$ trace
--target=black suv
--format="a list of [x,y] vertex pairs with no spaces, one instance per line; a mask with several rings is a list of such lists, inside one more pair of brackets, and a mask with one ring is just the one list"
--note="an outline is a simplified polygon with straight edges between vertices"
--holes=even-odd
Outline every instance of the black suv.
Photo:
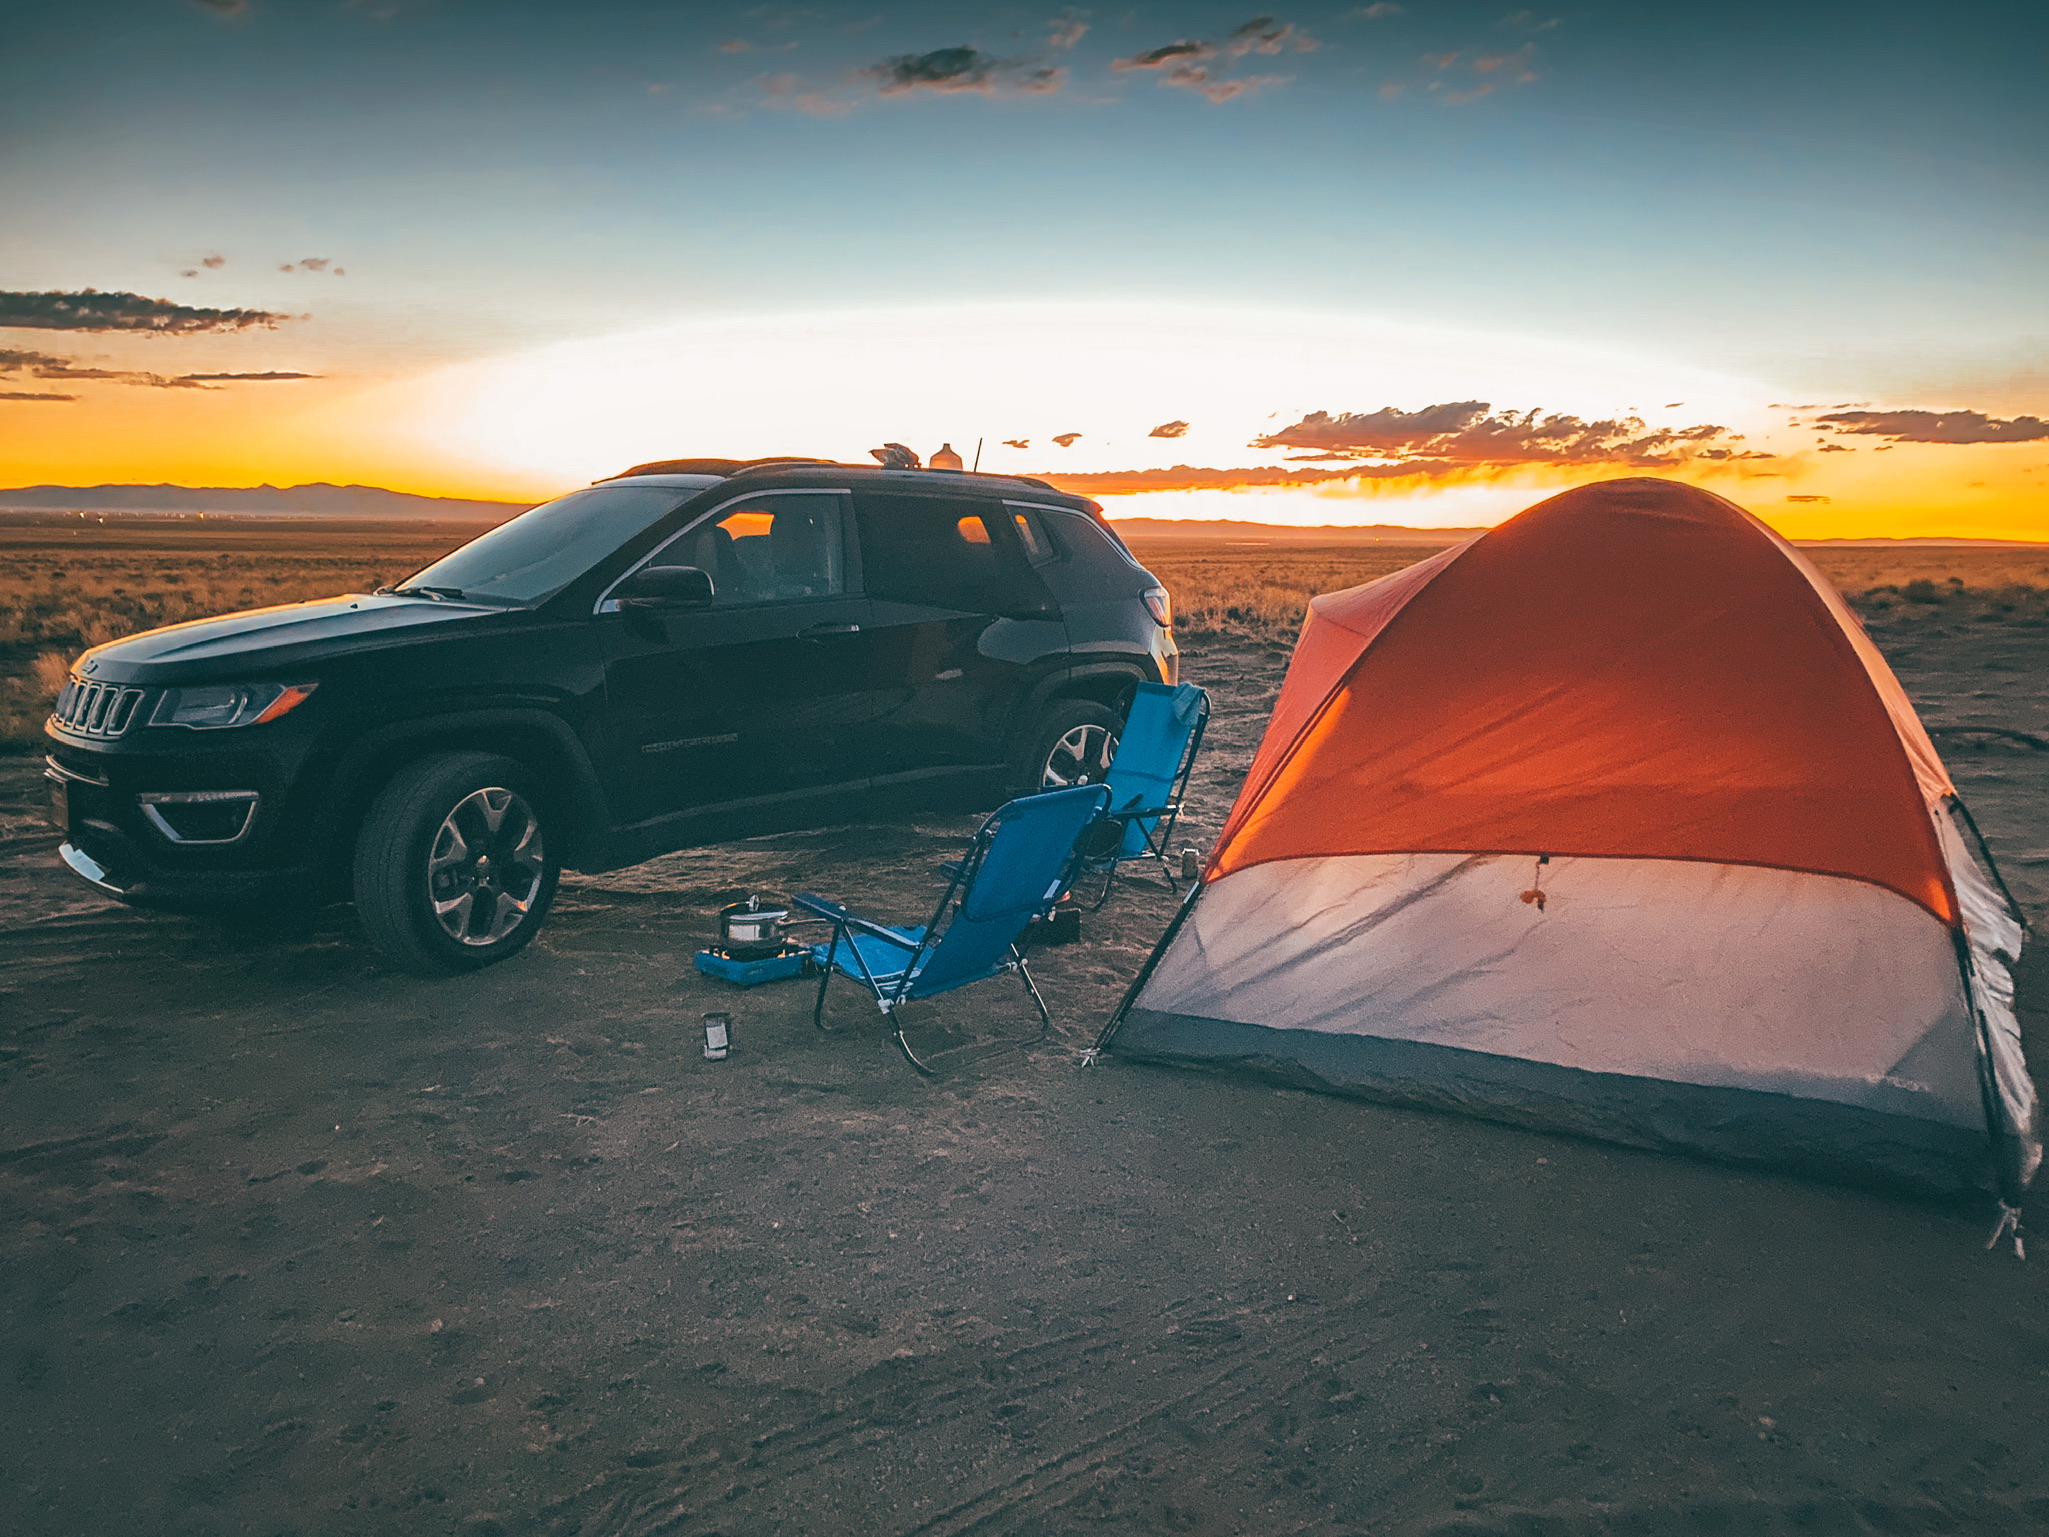
[[48,771],[65,862],[98,887],[136,905],[285,909],[352,897],[372,942],[406,968],[429,973],[479,968],[519,950],[546,916],[560,868],[606,871],[686,846],[918,807],[973,809],[1034,787],[1101,777],[1134,685],[1177,676],[1167,593],[1128,553],[1093,503],[1032,479],[802,462],[673,461],[633,471],[537,507],[458,549],[398,587],[190,622],[96,646],[80,659],[48,725]]

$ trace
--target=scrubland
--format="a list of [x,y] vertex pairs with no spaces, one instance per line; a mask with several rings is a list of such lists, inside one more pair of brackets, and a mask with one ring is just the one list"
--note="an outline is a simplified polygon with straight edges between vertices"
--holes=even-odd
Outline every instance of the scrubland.
[[[1179,627],[1194,635],[1228,635],[1284,644],[1294,640],[1311,596],[1368,582],[1438,553],[1442,546],[1237,547],[1193,541],[1134,541],[1134,552],[1172,590]],[[1901,550],[1878,548],[1809,548],[1803,553],[1850,598],[1868,621],[1986,618],[2024,624],[2049,624],[2049,551],[1917,546]]]
[[[149,628],[243,609],[369,589],[409,574],[481,530],[456,524],[287,523],[201,525],[191,519],[130,517],[100,522],[56,515],[0,519],[0,750],[30,750],[40,739],[40,724],[74,657],[87,647]],[[1201,541],[1135,541],[1136,554],[1171,588],[1181,629],[1193,636],[1233,636],[1282,645],[1293,640],[1310,597],[1376,579],[1438,552],[1433,545],[1243,546]],[[1809,549],[1808,555],[1875,623],[1911,618],[1987,618],[2022,624],[2049,624],[2049,551],[1930,547],[1895,549]]]
[[151,628],[241,610],[373,588],[411,573],[482,530],[468,525],[335,523],[309,530],[304,524],[202,526],[190,519],[125,518],[104,523],[48,517],[0,520],[0,750],[27,750],[39,740],[41,723],[76,654],[93,645]]

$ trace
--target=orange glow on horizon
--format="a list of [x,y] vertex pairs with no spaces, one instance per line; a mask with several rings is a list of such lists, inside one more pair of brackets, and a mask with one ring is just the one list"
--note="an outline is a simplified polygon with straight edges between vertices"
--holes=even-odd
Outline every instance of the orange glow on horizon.
[[[532,503],[643,459],[693,453],[807,452],[865,463],[865,446],[892,438],[926,450],[986,438],[983,470],[1046,476],[1172,466],[1297,468],[1280,453],[1245,446],[1304,408],[1372,408],[1487,396],[1508,405],[1553,398],[1584,412],[1670,398],[1693,402],[1665,423],[1709,419],[1750,435],[1740,446],[1779,457],[1643,469],[1617,464],[1480,466],[1439,475],[1337,480],[1305,486],[1096,493],[1112,516],[1319,525],[1486,526],[1575,483],[1656,473],[1719,492],[1795,539],[1950,536],[2049,541],[2049,442],[1888,445],[1878,438],[1840,437],[1824,452],[1811,428],[1792,428],[1778,394],[1749,381],[1529,339],[1477,337],[1357,319],[1211,310],[990,306],[684,324],[397,378],[335,376],[192,391],[80,384],[76,402],[0,401],[0,484],[365,485],[424,495]],[[1194,425],[1169,443],[1151,439],[1150,424],[1174,418]],[[991,357],[1041,359],[1043,369],[978,367]],[[1065,429],[1090,430],[1072,450],[1054,445]],[[881,336],[894,371],[873,372]]]

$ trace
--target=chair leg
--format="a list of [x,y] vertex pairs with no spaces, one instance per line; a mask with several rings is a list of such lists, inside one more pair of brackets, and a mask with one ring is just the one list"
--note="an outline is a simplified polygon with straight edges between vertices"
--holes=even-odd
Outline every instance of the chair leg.
[[837,952],[840,929],[836,926],[828,946],[826,962],[821,968],[821,977],[814,1004],[814,1028],[824,1032],[829,1028],[823,1020],[827,993],[834,971],[833,958]]
[[1023,957],[1020,953],[1017,957],[1017,969],[1023,984],[1041,1019],[1041,1038],[1052,1028],[1050,1014]]
[[1101,889],[1097,897],[1086,910],[1092,913],[1099,912],[1108,900],[1116,875],[1116,864],[1113,860],[1105,870]]
[[900,1022],[896,1022],[893,1037],[902,1055],[916,1071],[925,1076],[933,1076],[933,1069],[915,1055],[904,1033]]

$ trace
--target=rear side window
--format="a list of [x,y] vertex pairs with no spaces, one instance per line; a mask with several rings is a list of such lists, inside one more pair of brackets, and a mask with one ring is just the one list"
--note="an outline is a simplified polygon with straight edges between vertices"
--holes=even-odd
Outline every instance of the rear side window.
[[1035,510],[1015,504],[1005,504],[1028,560],[1035,566],[1045,565],[1058,558],[1059,553],[1040,521],[1039,515]]
[[875,598],[977,613],[1004,613],[1044,604],[1049,598],[1027,565],[1008,510],[993,502],[944,497],[860,495],[855,499],[863,578],[868,595]]

